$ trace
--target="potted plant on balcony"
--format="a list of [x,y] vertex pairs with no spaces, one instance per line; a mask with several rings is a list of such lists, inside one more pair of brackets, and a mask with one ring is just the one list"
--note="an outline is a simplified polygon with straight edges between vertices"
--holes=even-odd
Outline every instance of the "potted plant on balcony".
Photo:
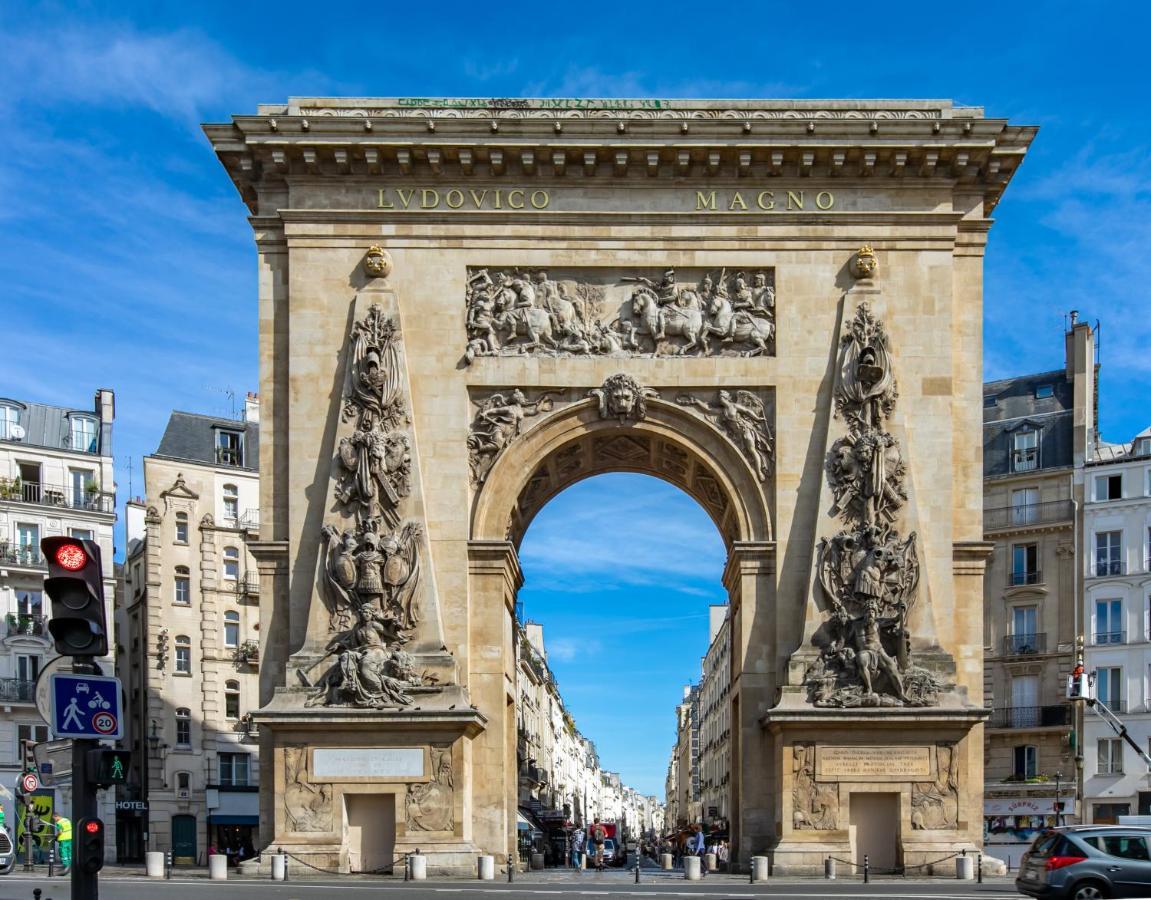
[[84,486],[85,498],[87,507],[92,508],[95,504],[99,488],[98,484],[94,478],[89,477],[85,481]]
[[259,652],[259,645],[257,641],[251,640],[246,640],[240,644],[236,651],[235,657],[237,664],[252,664],[258,662]]

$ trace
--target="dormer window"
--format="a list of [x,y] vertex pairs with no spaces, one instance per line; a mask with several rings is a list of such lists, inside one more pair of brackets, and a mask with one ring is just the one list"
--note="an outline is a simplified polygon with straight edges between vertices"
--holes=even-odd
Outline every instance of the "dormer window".
[[216,433],[216,462],[221,465],[234,466],[243,466],[243,449],[242,434],[239,432],[220,429]]
[[1035,390],[1035,399],[1047,399],[1053,397],[1054,393],[1054,388],[1053,384],[1044,384],[1036,386]]
[[96,421],[93,417],[72,415],[70,419],[70,445],[73,450],[90,453],[96,453],[98,449],[98,430]]
[[1019,472],[1031,471],[1037,469],[1039,456],[1038,432],[1030,429],[1013,434],[1012,472]]
[[0,440],[22,440],[26,434],[21,424],[21,408],[13,403],[0,403]]

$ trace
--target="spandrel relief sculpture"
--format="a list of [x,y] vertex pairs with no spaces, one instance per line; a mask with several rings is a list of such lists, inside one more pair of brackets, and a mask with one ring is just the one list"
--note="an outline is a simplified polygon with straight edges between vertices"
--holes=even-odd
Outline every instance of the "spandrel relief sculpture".
[[844,521],[846,527],[817,545],[816,580],[826,618],[814,639],[821,652],[804,677],[810,703],[825,707],[923,706],[936,705],[943,685],[935,674],[913,662],[909,622],[919,594],[920,567],[916,533],[903,537],[895,525],[907,498],[905,468],[897,439],[885,429],[897,398],[890,343],[885,329],[866,303],[861,304],[843,336],[839,378],[834,398],[837,415],[847,424],[848,433],[833,443],[825,467],[834,502],[831,513]]
[[959,758],[954,745],[939,745],[934,748],[933,769],[936,777],[933,781],[912,783],[911,796],[911,824],[915,830],[949,830],[957,827],[959,812]]
[[836,830],[839,807],[838,785],[834,783],[821,783],[816,780],[816,749],[814,744],[795,744],[793,750],[792,827],[797,830]]
[[469,271],[466,293],[466,362],[485,356],[539,354],[558,356],[767,355],[774,352],[775,324],[774,271],[708,271],[682,282],[673,268],[658,275],[621,274],[610,276],[587,271],[553,279],[546,270],[491,270],[483,268]]
[[427,782],[409,784],[405,798],[405,810],[408,828],[412,831],[435,832],[448,832],[454,829],[454,794],[455,778],[451,758],[451,748],[432,746],[430,750],[431,758],[432,779]]
[[305,745],[290,745],[285,747],[283,756],[285,783],[284,810],[287,818],[288,830],[296,832],[330,832],[333,827],[330,784],[313,783],[309,780],[307,764],[309,748]]
[[329,637],[319,658],[297,670],[300,680],[313,690],[305,705],[340,705],[372,708],[402,707],[411,704],[411,689],[423,685],[413,656],[405,649],[424,619],[421,608],[424,538],[420,522],[402,518],[402,504],[412,488],[409,425],[396,326],[378,305],[371,306],[364,318],[353,323],[347,345],[348,367],[343,404],[343,421],[352,423],[352,435],[340,439],[332,474],[336,482],[333,496],[341,522],[322,526],[318,589],[326,611]]
[[553,398],[563,392],[557,391],[547,391],[530,401],[525,393],[517,388],[508,392],[494,393],[481,401],[472,423],[467,441],[473,483],[479,484],[483,482],[498,456],[511,441],[520,434],[525,419],[553,409]]
[[733,393],[726,390],[720,390],[714,402],[706,402],[690,394],[682,394],[676,397],[676,403],[694,408],[720,427],[739,448],[755,470],[761,481],[766,481],[771,474],[773,463],[773,438],[764,402],[749,390],[738,390]]

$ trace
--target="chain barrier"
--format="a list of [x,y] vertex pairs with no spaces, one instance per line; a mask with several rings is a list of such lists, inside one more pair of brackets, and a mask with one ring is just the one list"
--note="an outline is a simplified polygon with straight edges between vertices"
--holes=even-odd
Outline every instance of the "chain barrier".
[[[330,869],[317,866],[291,853],[284,851],[279,852],[310,869],[323,874],[342,874],[339,869]],[[406,864],[408,854],[400,854],[395,857],[391,868],[387,867],[383,867],[363,872],[355,873],[358,874],[393,874],[396,864]]]
[[908,865],[891,869],[879,869],[872,865],[864,863],[857,863],[851,860],[833,856],[825,857],[858,870],[869,869],[871,874],[896,875],[905,875],[909,870],[922,869],[939,864],[948,860],[967,855],[964,851],[959,851],[935,860],[913,865]]

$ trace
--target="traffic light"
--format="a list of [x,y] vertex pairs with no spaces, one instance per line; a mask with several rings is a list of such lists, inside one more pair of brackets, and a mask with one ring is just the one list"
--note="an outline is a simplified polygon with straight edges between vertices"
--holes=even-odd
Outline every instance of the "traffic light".
[[100,548],[94,541],[61,536],[41,539],[41,547],[50,574],[44,583],[44,588],[52,602],[52,615],[47,627],[55,640],[55,651],[62,656],[97,657],[107,655],[108,645]]
[[127,784],[127,776],[131,760],[131,752],[127,750],[100,748],[88,751],[87,758],[87,777],[90,782],[100,787]]
[[98,818],[84,818],[77,823],[77,832],[74,840],[78,842],[74,852],[74,864],[83,872],[87,874],[95,874],[103,868],[104,862],[104,854],[105,834],[104,823]]

